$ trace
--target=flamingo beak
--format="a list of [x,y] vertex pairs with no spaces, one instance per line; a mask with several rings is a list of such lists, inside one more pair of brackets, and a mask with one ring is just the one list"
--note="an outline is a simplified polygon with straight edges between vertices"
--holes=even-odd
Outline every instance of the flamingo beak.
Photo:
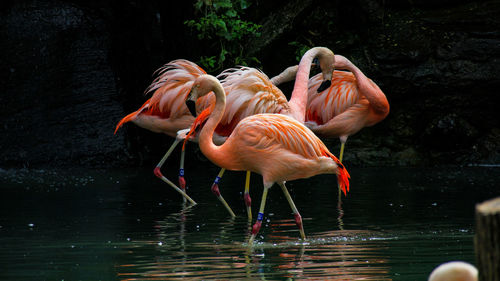
[[190,95],[189,93],[188,98],[185,102],[185,103],[191,114],[195,117],[197,116],[196,107],[196,103],[195,101],[191,99],[191,93]]
[[323,91],[330,87],[331,85],[331,80],[324,80],[318,88],[317,91],[318,93]]

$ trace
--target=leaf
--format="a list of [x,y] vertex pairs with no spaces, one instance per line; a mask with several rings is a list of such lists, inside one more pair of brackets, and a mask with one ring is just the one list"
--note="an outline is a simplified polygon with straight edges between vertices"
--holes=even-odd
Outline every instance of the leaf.
[[226,15],[229,17],[235,17],[237,16],[237,12],[233,9],[229,9],[231,10],[226,11]]
[[243,10],[247,9],[250,5],[248,2],[249,1],[244,0],[240,0],[240,8]]
[[215,9],[224,8],[232,8],[232,4],[231,0],[218,0],[213,2],[213,6]]
[[195,9],[197,10],[201,10],[202,5],[203,7],[204,1],[202,0],[198,0],[194,5]]

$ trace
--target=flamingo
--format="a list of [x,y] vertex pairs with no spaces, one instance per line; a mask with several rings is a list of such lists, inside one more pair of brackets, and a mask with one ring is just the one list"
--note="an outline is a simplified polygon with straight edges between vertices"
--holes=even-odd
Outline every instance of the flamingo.
[[[188,112],[186,107],[178,103],[186,94],[194,79],[207,72],[195,64],[186,60],[176,60],[167,64],[158,70],[159,75],[147,89],[145,93],[154,92],[153,97],[149,100],[138,110],[124,117],[117,125],[115,132],[125,123],[130,121],[142,127],[155,132],[161,132],[177,138],[155,168],[154,174],[177,190],[176,186],[163,176],[160,169],[179,141],[185,138],[185,134],[194,119]],[[214,139],[218,144],[222,143],[241,119],[253,114],[267,112],[292,114],[299,111],[294,103],[298,105],[304,104],[307,99],[307,84],[302,82],[302,88],[292,95],[289,106],[283,93],[269,81],[266,75],[254,69],[244,67],[240,69],[231,69],[221,73],[220,77],[226,77],[223,83],[232,89],[227,90],[230,105],[222,123],[216,131]],[[333,69],[333,53],[326,48],[317,47],[311,49],[308,53],[311,57],[305,60],[301,72],[297,71],[298,66],[286,69],[281,76],[288,77],[290,72],[303,76],[307,82],[312,59],[317,58],[325,76],[322,88],[328,87]],[[219,192],[218,183],[224,172],[222,168],[212,186],[212,191],[227,209],[231,216],[236,216]],[[183,192],[181,194],[191,202],[195,202],[185,194],[184,165],[184,145],[183,147],[179,175],[179,184]],[[247,172],[245,188],[245,200],[249,217],[251,219],[251,200],[248,192],[250,173]],[[198,107],[200,111],[208,106],[213,96],[200,101]],[[305,110],[302,105],[298,116],[305,116]],[[189,140],[196,141],[196,137]],[[263,82],[257,86],[258,81]],[[242,70],[243,75],[237,70]],[[243,90],[246,86],[247,93]],[[249,88],[252,92],[248,93]]]
[[[269,113],[284,114],[290,116],[303,123],[305,119],[308,89],[307,85],[309,78],[310,71],[313,60],[317,59],[321,69],[323,80],[317,90],[322,90],[328,88],[331,82],[331,76],[334,69],[334,55],[332,51],[324,47],[314,47],[307,51],[303,56],[298,66],[293,66],[286,69],[279,75],[270,80],[267,75],[256,69],[247,67],[233,68],[224,71],[217,76],[220,80],[227,95],[227,105],[229,109],[226,109],[221,121],[215,130],[216,134],[227,136],[231,133],[240,120],[248,116],[261,113]],[[290,100],[288,102],[282,91],[273,84],[280,84],[284,79],[290,80],[291,76],[296,77],[294,88],[292,92]],[[247,210],[248,220],[252,220],[251,203],[251,199],[249,193],[249,184],[250,172],[247,170],[245,185],[244,198]],[[218,186],[224,170],[223,168],[212,184],[212,190],[217,196],[221,195]]]
[[[188,112],[186,107],[181,103],[193,81],[198,76],[206,73],[201,67],[187,60],[175,60],[166,64],[157,71],[159,75],[147,89],[146,93],[154,92],[152,97],[147,101],[136,111],[124,117],[116,126],[115,133],[125,123],[132,122],[139,126],[155,132],[163,133],[176,138],[174,142],[154,169],[155,175],[170,185],[180,193],[192,203],[196,203],[185,192],[186,183],[184,177],[184,145],[181,155],[181,162],[179,172],[179,183],[180,189],[166,178],[161,172],[161,167],[177,145],[184,137],[194,119]],[[220,145],[237,122],[246,116],[264,111],[281,111],[281,107],[276,108],[272,105],[267,104],[259,108],[253,108],[241,114],[234,115],[235,110],[231,110],[231,117],[228,121],[231,125],[219,130],[214,139]],[[224,172],[223,168],[212,186],[212,191],[227,209],[231,216],[236,216],[220,193],[218,187],[218,182]],[[332,68],[328,58],[318,51],[319,64],[325,69],[325,85],[328,85]],[[208,106],[210,98],[204,98],[198,105],[200,111]],[[280,91],[275,86],[265,86],[272,91]],[[250,174],[247,172],[246,191],[249,185]],[[238,96],[239,102],[234,103],[238,106],[245,104]],[[245,199],[245,202],[250,202],[249,194]],[[261,96],[252,100],[259,100]],[[233,84],[236,79],[232,79]],[[196,141],[195,137],[191,140]]]
[[[305,125],[318,135],[325,137],[339,137],[341,141],[341,148],[339,160],[342,160],[345,145],[347,138],[365,127],[372,126],[386,118],[389,112],[390,108],[389,104],[385,95],[377,85],[370,79],[366,77],[362,71],[349,60],[343,56],[339,55],[335,55],[335,70],[332,74],[331,85],[327,88],[322,87],[321,73],[314,76],[308,81],[308,98]],[[291,66],[281,73],[271,79],[272,83],[277,86],[285,82],[293,80],[296,74],[298,66]],[[340,71],[336,69],[343,69],[348,71]]]
[[[347,138],[365,127],[372,126],[386,118],[389,113],[390,107],[387,99],[385,95],[381,90],[371,79],[367,78],[363,72],[348,59],[340,55],[335,55],[335,67],[338,69],[344,69],[349,71],[334,71],[332,75],[332,84],[328,89],[320,90],[322,83],[318,74],[309,80],[309,86],[307,108],[306,120],[305,124],[316,134],[321,137],[339,137],[341,144],[339,156],[339,161],[343,160],[344,149]],[[340,188],[339,190],[339,204],[340,202]]]
[[335,55],[335,65],[336,69],[344,69],[350,71],[335,71],[332,75],[332,83],[330,87],[322,91],[316,90],[321,86],[322,82],[317,74],[309,80],[309,92],[307,105],[306,124],[312,131],[321,136],[328,137],[339,137],[341,142],[341,148],[339,159],[342,159],[345,145],[347,138],[365,127],[372,126],[386,118],[389,113],[389,104],[385,95],[381,90],[371,79],[367,78],[361,70],[345,57],[339,55]]
[[452,261],[454,262],[449,262],[442,264],[433,270],[430,275],[428,281],[478,281],[478,270],[471,264],[459,261]]
[[[223,117],[226,104],[226,96],[219,80],[211,75],[201,75],[196,79],[186,100],[186,104],[192,114],[196,116],[196,101],[210,92],[215,93],[215,105],[213,109],[209,108],[203,112],[212,111],[199,134],[199,145],[203,154],[216,165],[226,169],[240,171],[250,171],[262,175],[264,188],[258,216],[247,244],[252,245],[255,238],[261,227],[268,190],[275,183],[280,185],[290,205],[300,232],[301,238],[306,239],[300,214],[285,186],[285,181],[309,177],[320,174],[336,174],[340,185],[345,195],[349,188],[349,175],[342,163],[334,156],[314,133],[300,122],[293,118],[282,114],[258,114],[247,117],[240,121],[223,144],[218,147],[212,140],[215,129]],[[193,127],[202,120],[207,118],[205,114],[200,114]]]
[[[189,128],[193,122],[194,118],[185,106],[183,102],[195,78],[206,73],[203,69],[194,63],[187,60],[180,59],[169,62],[156,71],[157,77],[145,91],[146,94],[153,93],[151,98],[146,101],[138,110],[129,114],[119,121],[115,129],[115,134],[121,126],[128,122],[131,122],[141,127],[157,133],[163,133],[172,137],[176,138],[174,142],[170,148],[154,169],[154,174],[183,195],[184,200],[188,200],[193,204],[197,204],[185,192],[186,183],[184,177],[184,153],[181,154],[181,162],[179,172],[179,188],[165,177],[162,174],[160,168],[182,138],[177,132],[183,129]],[[201,110],[206,101],[200,100],[198,106]]]
[[[341,146],[339,156],[339,161],[343,160],[344,149],[347,138],[367,126],[372,126],[386,118],[389,112],[390,108],[388,101],[385,95],[377,85],[370,79],[366,77],[362,71],[349,60],[343,56],[339,55],[335,55],[335,70],[332,74],[331,86],[326,89],[322,87],[323,83],[320,74],[312,77],[308,83],[308,98],[305,125],[319,136],[329,138],[336,137],[340,138]],[[275,85],[293,80],[294,72],[297,67],[292,65],[279,75],[271,79]],[[348,71],[340,71],[336,69],[343,69]]]

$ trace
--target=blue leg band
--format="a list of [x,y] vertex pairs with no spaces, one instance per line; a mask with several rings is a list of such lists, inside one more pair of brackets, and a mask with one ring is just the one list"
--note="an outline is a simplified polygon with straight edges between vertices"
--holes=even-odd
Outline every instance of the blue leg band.
[[218,184],[221,178],[218,176],[217,176],[214,181],[214,184]]
[[264,214],[259,212],[257,217],[257,221],[262,221],[263,219]]

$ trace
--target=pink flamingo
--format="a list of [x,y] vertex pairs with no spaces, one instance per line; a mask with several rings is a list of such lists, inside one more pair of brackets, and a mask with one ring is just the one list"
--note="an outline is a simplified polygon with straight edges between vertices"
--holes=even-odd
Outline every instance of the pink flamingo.
[[[335,68],[348,70],[348,72],[344,71],[334,71],[332,75],[332,83],[330,87],[322,91],[317,89],[322,85],[321,76],[316,75],[309,80],[309,86],[307,106],[306,120],[305,124],[316,134],[321,137],[340,137],[341,146],[339,160],[343,160],[344,149],[347,138],[365,127],[374,125],[384,119],[389,113],[390,107],[387,99],[385,95],[381,90],[371,79],[367,78],[361,70],[345,57],[339,55],[335,55]],[[339,192],[339,203],[340,201],[340,190]]]
[[[218,146],[212,140],[215,129],[223,117],[226,104],[226,97],[223,87],[215,77],[208,75],[202,75],[196,79],[187,98],[186,103],[192,114],[196,114],[196,100],[212,91],[215,95],[215,105],[199,135],[199,144],[201,150],[207,158],[220,167],[231,170],[251,171],[262,175],[264,187],[261,204],[256,222],[252,228],[252,233],[247,244],[252,244],[261,227],[268,190],[275,182],[280,185],[293,211],[296,222],[299,227],[301,238],[305,239],[301,217],[285,186],[285,181],[309,177],[320,174],[337,174],[338,181],[344,193],[349,190],[349,174],[341,163],[309,129],[293,118],[282,114],[258,114],[247,117],[238,123],[231,134],[222,145]],[[196,126],[198,121],[206,118],[202,113],[193,126]]]
[[[194,79],[206,72],[195,64],[186,60],[176,60],[167,64],[158,70],[159,75],[147,89],[145,93],[154,92],[152,97],[138,110],[126,116],[118,123],[115,132],[125,123],[130,121],[144,128],[176,137],[176,139],[154,170],[154,174],[180,192],[176,186],[163,176],[160,169],[180,140],[184,139],[186,133],[194,118],[188,114],[185,105],[179,103],[186,94]],[[249,115],[263,112],[286,113],[296,112],[298,110],[291,110],[282,92],[270,82],[267,76],[254,69],[246,68],[226,70],[221,76],[228,76],[224,83],[235,91],[229,90],[228,101],[232,101],[221,125],[216,131],[214,139],[218,144],[222,143],[239,121]],[[314,48],[309,52],[312,56],[309,61],[314,57],[318,57],[319,62],[325,71],[325,83],[324,87],[328,85],[333,69],[333,53],[325,48]],[[224,172],[223,168],[212,186],[212,191],[227,209],[230,214],[235,215],[220,193],[218,183]],[[179,172],[179,183],[185,200],[194,201],[185,194],[184,163],[184,148],[181,154],[181,162]],[[303,104],[306,100],[307,88],[306,84],[298,93],[291,95],[292,108],[295,100],[297,104]],[[198,105],[199,111],[209,106],[212,97],[201,99]],[[250,197],[246,191],[245,201],[251,217],[250,202]],[[303,68],[308,70],[304,75],[308,78],[310,65],[305,60]],[[247,174],[245,191],[249,189],[249,173]],[[245,82],[250,85],[246,90],[252,89],[249,95],[245,90]],[[281,76],[289,76],[290,67]],[[263,82],[257,86],[258,81]],[[241,75],[240,69],[245,74]],[[294,75],[297,71],[295,66]],[[261,90],[255,92],[256,88]]]
[[386,118],[390,109],[388,101],[385,95],[377,85],[370,79],[366,77],[362,71],[346,58],[339,55],[335,55],[335,65],[336,69],[344,69],[350,71],[334,71],[332,77],[332,83],[330,87],[322,91],[317,90],[322,83],[321,76],[316,75],[309,80],[309,92],[307,105],[306,124],[312,131],[321,136],[330,137],[339,137],[341,141],[341,150],[339,159],[342,159],[345,143],[348,137],[354,134],[365,127],[372,126]]
[[[334,55],[332,51],[327,48],[321,47],[315,47],[307,51],[303,56],[299,65],[287,68],[281,74],[270,80],[265,74],[256,69],[247,67],[233,68],[226,70],[217,76],[221,81],[227,96],[227,106],[221,121],[215,130],[218,135],[229,136],[240,120],[248,116],[261,113],[275,113],[288,115],[303,123],[305,119],[307,98],[307,84],[313,59],[317,58],[322,72],[323,80],[318,88],[320,90],[328,88],[333,70],[334,62]],[[290,79],[291,76],[296,76],[295,84],[289,102],[286,97],[273,83],[280,83],[281,79]],[[249,186],[250,172],[247,170],[244,196],[248,217],[251,221],[252,216],[251,207],[251,199],[249,193]],[[219,197],[220,193],[218,185],[225,169],[222,169],[212,185],[212,190],[215,195]]]
[[[157,70],[158,76],[146,90],[146,94],[153,92],[152,97],[145,102],[138,110],[129,114],[119,121],[115,130],[115,134],[120,127],[127,122],[131,122],[141,127],[157,133],[162,133],[176,138],[173,144],[158,164],[154,170],[154,174],[183,195],[184,200],[189,200],[192,204],[196,203],[185,192],[184,165],[184,153],[181,154],[181,163],[179,173],[179,184],[181,188],[178,187],[162,175],[160,168],[182,138],[182,136],[176,133],[180,130],[189,128],[195,119],[189,112],[183,101],[187,95],[193,82],[197,77],[207,73],[195,63],[189,61],[180,59],[169,62]],[[206,107],[208,96],[198,102],[198,107],[200,111]]]
[[[343,160],[344,149],[347,138],[367,126],[372,126],[381,121],[388,115],[390,109],[389,104],[385,95],[377,85],[370,79],[366,77],[362,71],[346,58],[340,55],[335,55],[335,68],[347,70],[348,71],[341,71],[335,70],[332,74],[331,86],[326,89],[322,87],[323,83],[319,74],[311,78],[308,83],[308,96],[306,117],[305,124],[315,133],[321,137],[339,137],[341,142],[341,147],[339,157],[339,161]],[[273,84],[278,85],[285,82],[293,80],[297,66],[292,66],[277,76],[272,78]]]

